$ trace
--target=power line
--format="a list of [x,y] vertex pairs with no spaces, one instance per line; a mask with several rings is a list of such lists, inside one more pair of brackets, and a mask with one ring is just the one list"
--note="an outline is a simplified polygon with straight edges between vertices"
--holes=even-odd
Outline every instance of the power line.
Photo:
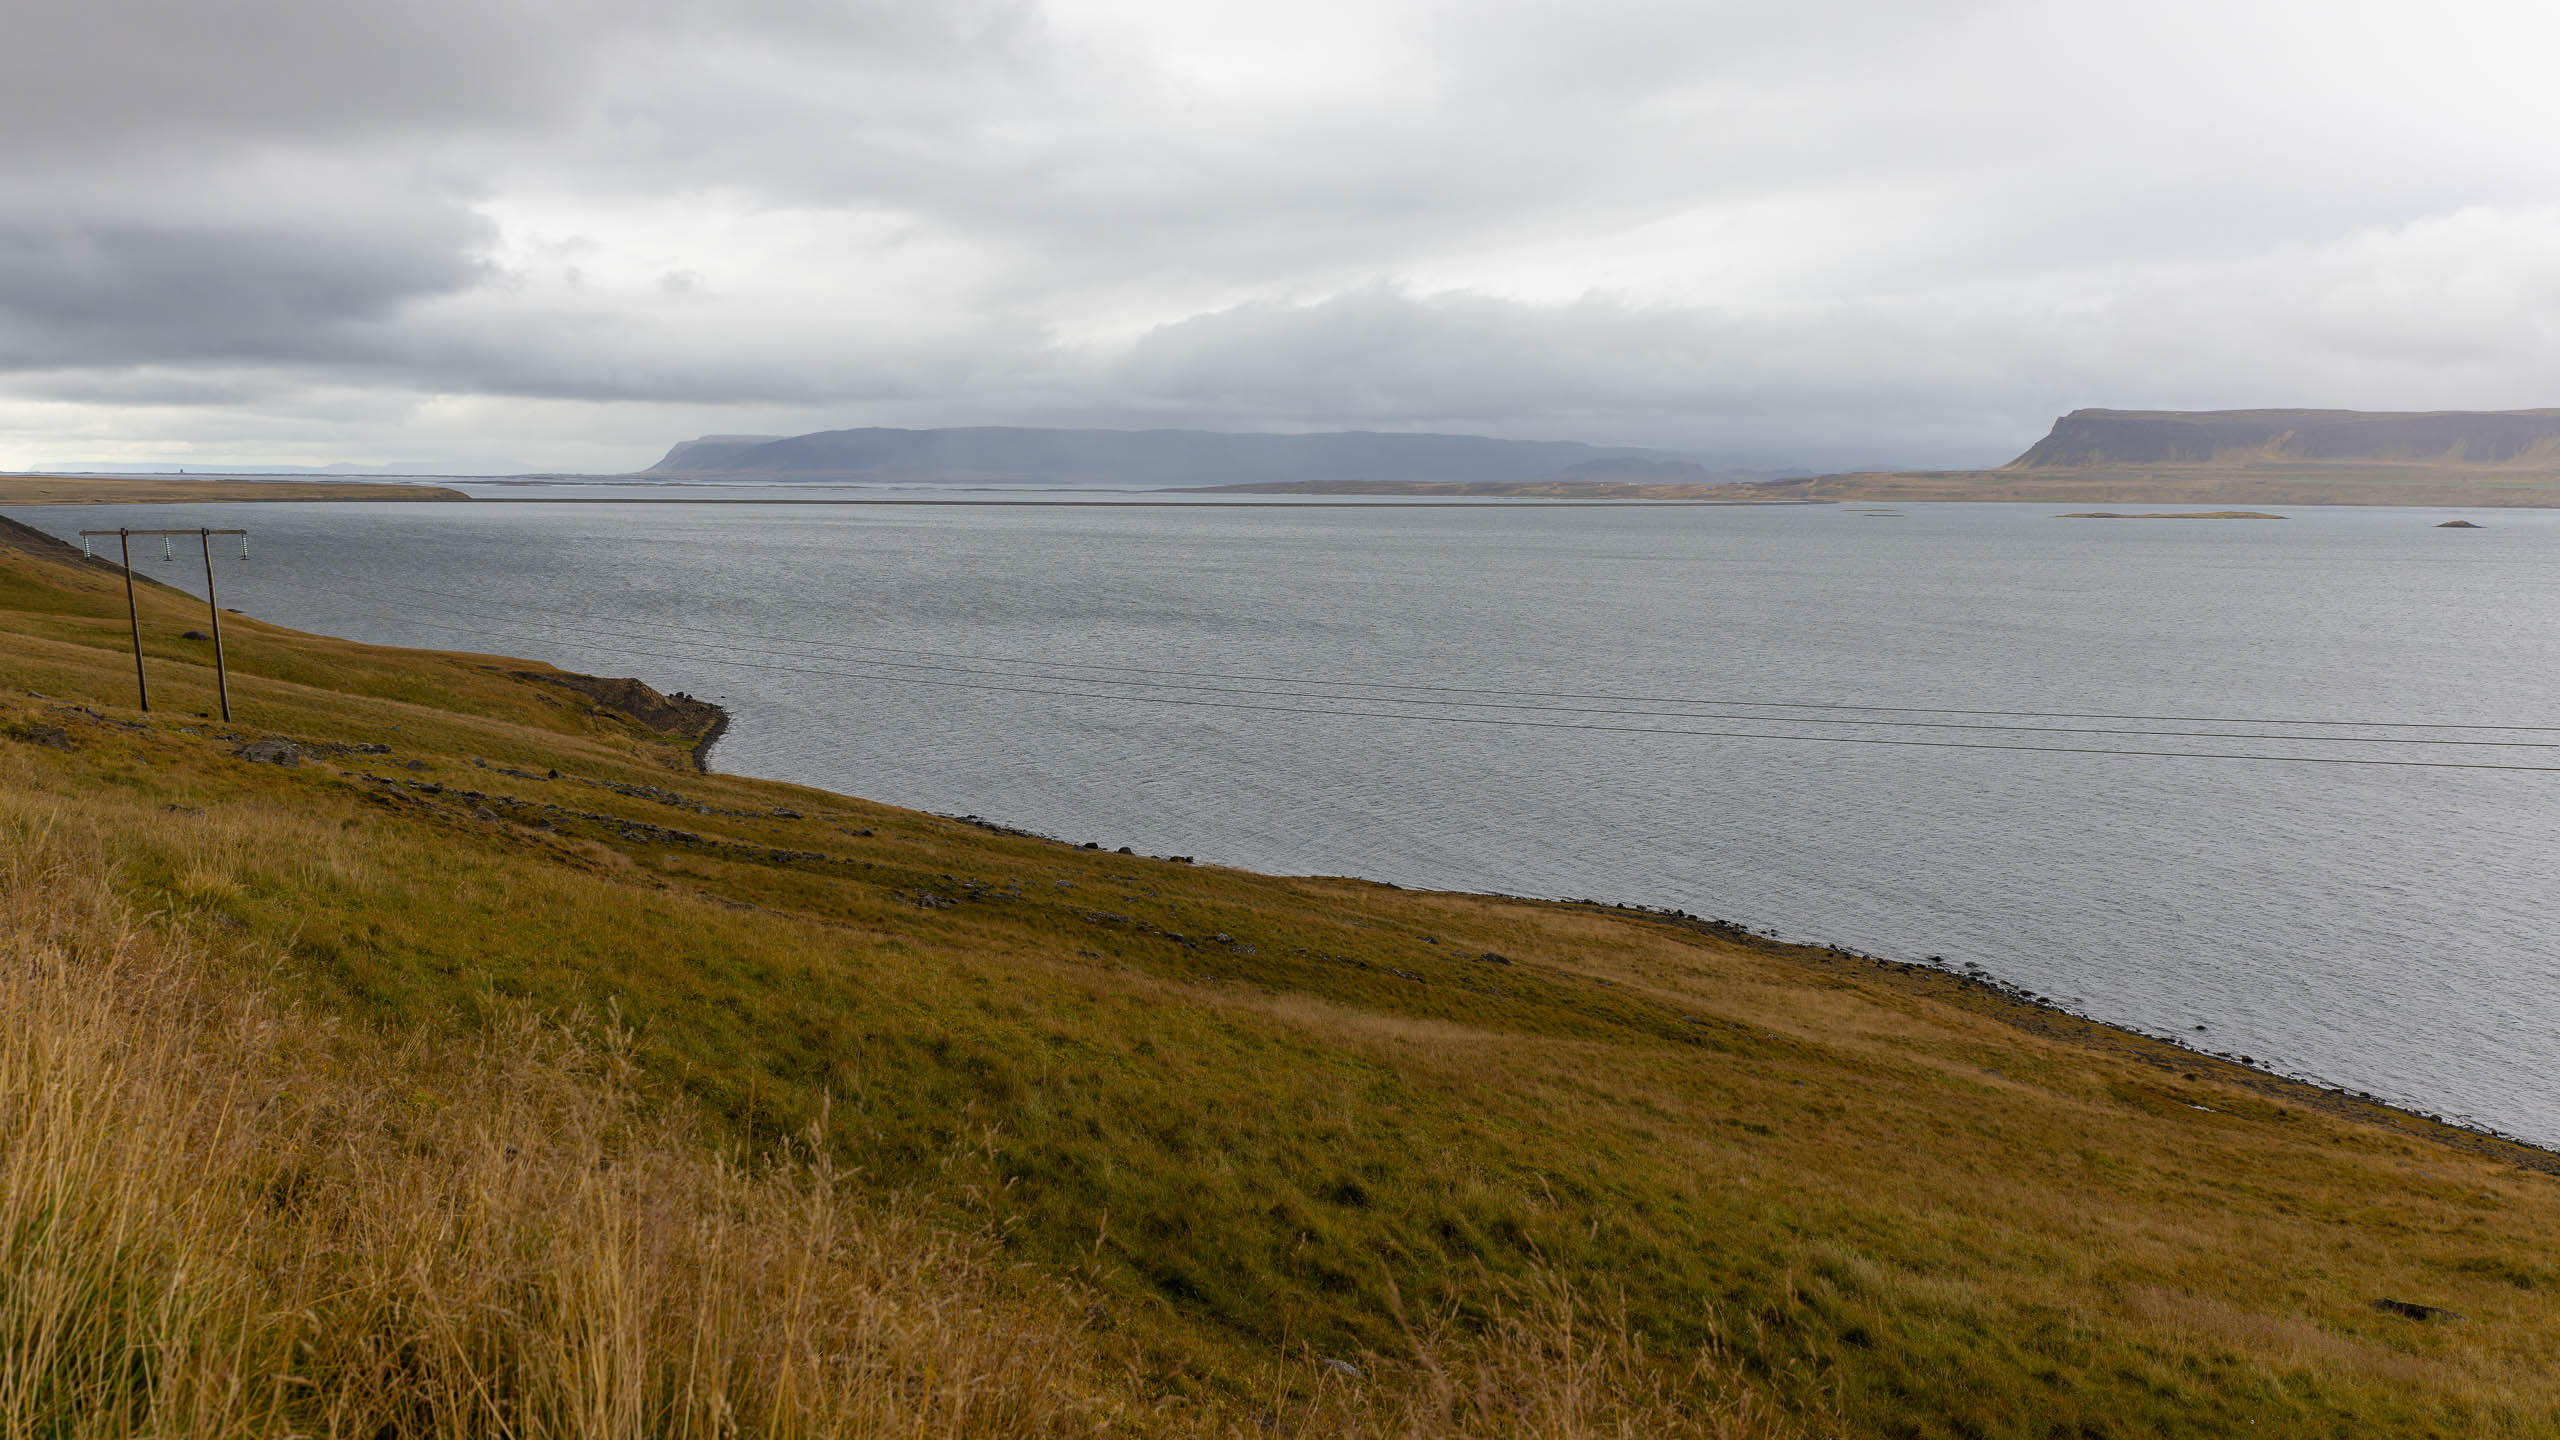
[[[971,674],[989,679],[1029,679],[1066,684],[1114,684],[1208,694],[1248,694],[1280,700],[1336,700],[1387,705],[1431,705],[1486,710],[1523,710],[1571,715],[1628,715],[1673,720],[1741,720],[1745,723],[1781,723],[1785,725],[1857,725],[1898,730],[1987,730],[1991,733],[2037,733],[2041,735],[2152,735],[2179,740],[2285,740],[2291,743],[2348,743],[2352,746],[2485,746],[2520,751],[2560,751],[2560,740],[2442,740],[2391,735],[2236,735],[2228,730],[2128,730],[2124,728],[2078,728],[2074,725],[1985,725],[1944,720],[1847,720],[1789,715],[1686,715],[1658,710],[1616,710],[1598,705],[1523,705],[1492,700],[1405,700],[1401,697],[1369,697],[1365,694],[1309,694],[1281,689],[1245,689],[1131,679],[1100,679],[1096,676],[1033,676],[910,661],[884,661],[856,656],[821,656],[745,647],[745,652],[787,659],[846,659],[852,664],[932,671],[936,674]],[[576,631],[575,627],[543,618],[514,618],[464,610],[460,614],[522,629],[527,625]],[[695,630],[689,625],[659,625],[632,620],[641,630],[595,630],[619,638],[655,638],[649,630]],[[861,648],[814,641],[790,641],[815,648]],[[673,638],[678,645],[705,649],[710,643]],[[1155,674],[1186,674],[1182,671],[1151,671]],[[313,592],[339,593],[304,585]],[[1319,684],[1358,684],[1354,682],[1315,682]],[[1468,692],[1472,694],[1500,694],[1504,692]]]
[[[817,650],[864,651],[1014,665],[1355,688],[1420,691],[1432,695],[1513,695],[1540,698],[1613,699],[1628,703],[1733,708],[1846,710],[1866,714],[1966,715],[2022,719],[2121,719],[2171,723],[2346,726],[2376,728],[2556,733],[2560,728],[2514,725],[2106,715],[2075,712],[1992,711],[1951,708],[1738,701],[1601,695],[1239,674],[1076,662],[1043,661],[805,639],[555,610],[554,614],[596,619],[622,626],[625,637],[661,638],[660,632],[687,632],[729,639],[767,639]],[[1580,714],[1597,714],[1789,724],[2322,743],[2400,744],[2560,749],[2560,741],[2460,739],[2350,735],[2280,735],[1915,720],[1843,719],[1766,715],[1687,715],[1649,710],[1621,710],[1598,705],[1535,705],[1511,701],[1416,699],[1363,695],[1335,696],[1081,675],[1013,675],[1008,672],[841,655],[812,655],[737,647],[754,654],[847,660],[851,663],[997,678],[1133,686],[1206,693]],[[553,619],[457,612],[503,624],[570,628]],[[476,599],[418,587],[387,587],[451,599]],[[706,644],[665,635],[680,645]],[[344,594],[303,584],[319,593]]]
[[[874,645],[848,641],[814,641],[795,636],[725,630],[670,622],[643,621],[592,612],[552,610],[548,613],[738,640],[768,640],[823,648],[1064,669],[1102,670],[1192,678],[1418,691],[1437,694],[1502,695],[1536,699],[1586,699],[1632,704],[1661,704],[1754,709],[1813,709],[1885,714],[1930,714],[2022,719],[2073,719],[2168,723],[2329,726],[2361,728],[2560,733],[2560,725],[2245,717],[2019,710],[1633,695],[1607,692],[1562,692],[1208,671],[1076,661],[1059,661]],[[412,586],[381,587],[453,600],[478,601],[487,598]]]
[[[2017,745],[1982,741],[1936,740],[1626,726],[1475,716],[1454,716],[1283,706],[1243,702],[1044,689],[782,665],[704,656],[674,656],[634,650],[625,652],[646,659],[982,692],[1340,718],[1361,718],[1596,733],[2038,753],[2402,768],[2427,768],[2560,774],[2560,766],[2478,762],[2144,750],[2103,747]],[[480,633],[471,628],[408,616],[392,617],[375,614],[368,618],[392,620],[468,635]]]

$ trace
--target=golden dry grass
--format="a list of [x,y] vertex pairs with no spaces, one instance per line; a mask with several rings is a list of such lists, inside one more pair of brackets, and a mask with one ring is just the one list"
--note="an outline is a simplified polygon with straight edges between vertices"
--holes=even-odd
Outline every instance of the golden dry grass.
[[1303,1432],[1414,1437],[1756,1436],[1799,1432],[1711,1358],[1666,1368],[1550,1276],[1511,1297],[1478,1332],[1431,1326],[1387,1384],[1350,1381],[1315,1359],[1274,1361],[1273,1402],[1261,1411],[1163,1406],[1087,1341],[1072,1282],[1025,1276],[986,1241],[935,1227],[910,1207],[858,1198],[814,1143],[738,1166],[674,1108],[642,1104],[627,1050],[511,1007],[475,1031],[387,1036],[345,1029],[279,1004],[258,974],[210,960],[199,941],[124,911],[97,853],[66,842],[54,818],[19,810],[0,822],[0,1436],[971,1436]]
[[725,1163],[698,1133],[638,1105],[625,1055],[518,1012],[472,1035],[356,1042],[203,960],[189,944],[121,915],[99,872],[17,819],[0,886],[0,1404],[0,1434],[410,1435],[1045,1434],[1084,1430],[1109,1407],[1068,1325],[1038,1306],[993,1298],[981,1250],[891,1207],[849,1208],[823,1154],[785,1157],[751,1171]]

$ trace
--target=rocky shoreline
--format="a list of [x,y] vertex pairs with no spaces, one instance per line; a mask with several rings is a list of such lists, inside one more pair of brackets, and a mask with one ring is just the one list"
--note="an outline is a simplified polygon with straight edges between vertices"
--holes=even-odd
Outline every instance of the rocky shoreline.
[[[2042,1037],[2059,1038],[2135,1059],[2157,1070],[2182,1074],[2203,1068],[2274,1101],[2359,1121],[2501,1159],[2527,1170],[2560,1177],[2560,1145],[2535,1142],[2485,1125],[2442,1115],[2350,1087],[2268,1069],[2252,1056],[2206,1050],[2175,1034],[2159,1034],[2087,1016],[2024,986],[2002,980],[1976,964],[1952,965],[1939,955],[1916,961],[1891,959],[1843,946],[1784,941],[1773,931],[1673,908],[1586,898],[1533,897],[1488,891],[1463,893],[1526,905],[1559,906],[1625,918],[1636,917],[1745,944],[1779,957],[1827,970],[1854,964],[1929,998],[1956,1003]],[[1003,835],[1086,849],[1106,848],[1098,842],[1077,842],[971,815],[942,815],[946,819]],[[1344,876],[1389,889],[1404,889],[1391,882]],[[1188,864],[1196,857],[1166,855],[1153,858]],[[1139,853],[1124,845],[1116,853]]]

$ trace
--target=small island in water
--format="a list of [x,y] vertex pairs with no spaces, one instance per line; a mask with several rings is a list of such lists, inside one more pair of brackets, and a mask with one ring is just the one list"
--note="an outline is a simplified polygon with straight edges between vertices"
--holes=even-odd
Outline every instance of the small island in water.
[[2225,511],[2159,512],[2133,514],[2114,512],[2073,512],[2056,518],[2108,519],[2206,520],[2280,520],[2288,517],[2263,512],[2230,510]]

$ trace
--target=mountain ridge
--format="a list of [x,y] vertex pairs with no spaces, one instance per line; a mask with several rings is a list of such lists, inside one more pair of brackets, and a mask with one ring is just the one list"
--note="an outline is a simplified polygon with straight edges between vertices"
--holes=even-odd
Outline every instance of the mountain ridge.
[[679,443],[641,475],[739,479],[852,479],[942,483],[1055,483],[1079,481],[1147,485],[1277,484],[1356,481],[1509,482],[1549,479],[1632,466],[1646,473],[1709,473],[1687,456],[1650,448],[1421,432],[1342,431],[1295,434],[1174,429],[1128,430],[990,426],[923,429],[865,427],[785,437],[707,436]]

